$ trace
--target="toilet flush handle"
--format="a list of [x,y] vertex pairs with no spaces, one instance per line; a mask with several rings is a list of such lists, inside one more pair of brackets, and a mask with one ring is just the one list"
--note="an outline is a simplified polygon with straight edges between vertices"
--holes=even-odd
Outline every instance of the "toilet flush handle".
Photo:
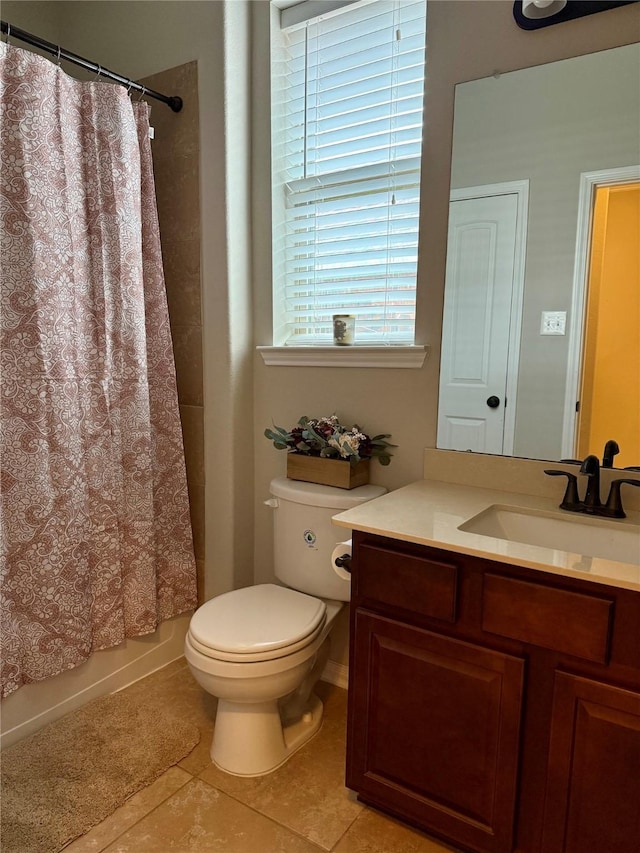
[[273,508],[277,508],[279,504],[278,505],[278,500],[275,498],[270,498],[270,499],[264,501],[265,505]]

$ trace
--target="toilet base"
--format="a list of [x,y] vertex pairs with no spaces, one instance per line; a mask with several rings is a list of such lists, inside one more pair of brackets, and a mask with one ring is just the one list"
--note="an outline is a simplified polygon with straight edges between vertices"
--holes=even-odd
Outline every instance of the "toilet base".
[[239,704],[220,699],[218,703],[213,740],[210,753],[213,763],[220,769],[233,775],[249,777],[265,775],[275,770],[287,761],[289,757],[317,733],[322,723],[323,705],[320,699],[312,694],[309,698],[305,711],[300,719],[283,727],[277,701],[254,704]]

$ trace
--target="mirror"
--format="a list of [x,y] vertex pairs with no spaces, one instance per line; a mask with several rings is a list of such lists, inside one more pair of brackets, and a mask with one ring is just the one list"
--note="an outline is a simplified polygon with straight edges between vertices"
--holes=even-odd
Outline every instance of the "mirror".
[[640,464],[640,45],[636,44],[461,84],[456,87],[437,445],[441,449],[469,450],[547,460],[602,455],[605,441],[616,438],[621,451],[613,463],[617,468]]

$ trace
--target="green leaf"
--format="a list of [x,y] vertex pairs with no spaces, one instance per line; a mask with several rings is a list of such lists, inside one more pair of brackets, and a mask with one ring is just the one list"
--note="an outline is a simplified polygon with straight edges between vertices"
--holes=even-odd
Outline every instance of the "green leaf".
[[396,447],[399,445],[395,445],[383,440],[379,441],[372,440],[371,445],[376,448],[381,448]]
[[266,437],[273,441],[287,441],[289,438],[289,433],[285,430],[280,427],[274,425],[274,429],[265,429],[264,433],[265,437]]

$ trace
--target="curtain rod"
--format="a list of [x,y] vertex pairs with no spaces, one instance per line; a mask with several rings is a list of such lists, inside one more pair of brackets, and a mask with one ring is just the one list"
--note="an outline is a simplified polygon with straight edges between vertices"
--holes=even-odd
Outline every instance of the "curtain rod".
[[2,20],[0,24],[1,32],[7,34],[7,41],[12,37],[43,50],[60,60],[64,60],[96,73],[100,77],[114,81],[121,85],[125,86],[130,90],[139,91],[143,95],[160,101],[166,104],[175,112],[179,112],[183,106],[182,98],[178,96],[168,96],[147,88],[143,85],[109,70],[80,56],[70,52],[58,46],[39,37],[29,33]]

